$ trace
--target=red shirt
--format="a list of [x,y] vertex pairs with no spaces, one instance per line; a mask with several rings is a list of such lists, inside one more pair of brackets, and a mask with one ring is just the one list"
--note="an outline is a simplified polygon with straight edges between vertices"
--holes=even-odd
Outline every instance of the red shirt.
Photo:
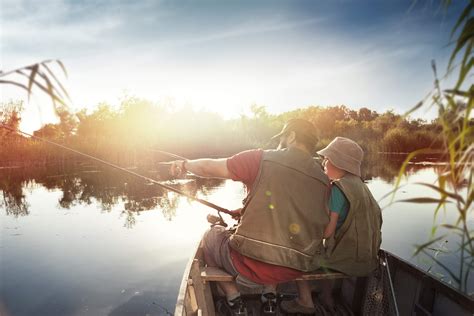
[[[263,284],[275,284],[292,280],[302,275],[301,271],[289,268],[266,263],[245,256],[230,247],[230,253],[234,267],[240,274],[256,283]],[[240,181],[244,183],[249,193],[258,173],[263,153],[263,150],[258,149],[256,150],[250,150],[239,153],[227,159],[227,167],[231,174],[234,181]]]

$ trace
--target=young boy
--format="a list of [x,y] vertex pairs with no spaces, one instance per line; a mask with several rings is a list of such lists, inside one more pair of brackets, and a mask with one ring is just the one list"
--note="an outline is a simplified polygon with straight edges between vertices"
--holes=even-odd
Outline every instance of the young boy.
[[[363,157],[363,151],[359,145],[350,139],[342,137],[337,137],[325,148],[317,152],[324,157],[323,164],[325,172],[332,182],[331,194],[329,203],[330,215],[330,222],[325,229],[324,236],[327,239],[335,237],[337,246],[335,246],[328,258],[322,265],[349,275],[360,276],[366,275],[375,269],[377,262],[377,256],[381,240],[381,213],[380,208],[367,187],[361,179],[360,167]],[[310,284],[306,281],[297,281],[298,293],[298,298],[291,301],[282,301],[281,308],[288,313],[313,314],[315,309],[311,294]],[[333,307],[333,300],[331,294],[332,283],[324,281],[322,285],[322,299],[328,307]],[[355,226],[355,219],[357,219],[357,230]]]

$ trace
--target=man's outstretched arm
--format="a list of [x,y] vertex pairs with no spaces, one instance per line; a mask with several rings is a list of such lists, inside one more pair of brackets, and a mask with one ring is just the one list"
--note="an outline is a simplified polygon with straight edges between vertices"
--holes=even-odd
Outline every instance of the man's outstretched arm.
[[230,179],[231,175],[227,167],[227,158],[222,158],[218,159],[201,159],[182,161],[174,161],[171,166],[171,175],[176,176],[183,175],[187,171],[198,176],[205,177],[219,178]]

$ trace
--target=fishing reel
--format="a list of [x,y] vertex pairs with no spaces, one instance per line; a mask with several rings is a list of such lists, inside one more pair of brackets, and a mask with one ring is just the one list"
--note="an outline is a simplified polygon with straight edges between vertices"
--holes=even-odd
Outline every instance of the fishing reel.
[[218,215],[218,216],[212,214],[208,214],[207,216],[207,220],[211,225],[211,227],[218,225],[220,226],[227,227],[228,227],[228,225],[224,220],[220,214],[219,212]]

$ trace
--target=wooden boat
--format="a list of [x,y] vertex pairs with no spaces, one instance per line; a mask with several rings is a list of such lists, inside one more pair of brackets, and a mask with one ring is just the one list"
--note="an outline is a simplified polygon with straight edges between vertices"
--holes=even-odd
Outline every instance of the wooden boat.
[[[331,280],[334,284],[334,293],[337,298],[336,315],[470,315],[474,315],[474,299],[456,290],[409,263],[386,251],[380,250],[380,268],[370,276],[361,278],[351,277],[335,271],[326,272],[318,271],[314,273],[304,275],[301,279],[312,280],[314,301],[317,302],[318,283],[313,280]],[[185,269],[176,305],[175,316],[194,315],[212,316],[219,315],[215,307],[217,301],[224,298],[216,284],[217,281],[231,281],[233,277],[220,269],[204,266],[202,248],[198,247]],[[247,304],[249,315],[260,315],[260,289],[252,289],[241,288],[241,292]],[[283,293],[280,299],[290,299],[296,295],[296,289],[293,282],[279,286],[279,293]],[[331,315],[322,305],[316,304],[317,311],[316,315]],[[276,315],[284,315],[281,311]]]

